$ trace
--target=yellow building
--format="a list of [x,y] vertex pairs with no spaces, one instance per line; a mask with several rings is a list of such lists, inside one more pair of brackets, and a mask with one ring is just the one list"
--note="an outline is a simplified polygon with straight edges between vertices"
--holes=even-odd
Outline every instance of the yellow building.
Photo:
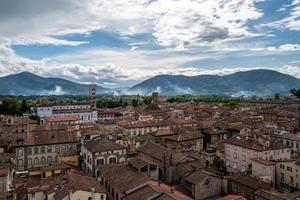
[[70,152],[66,153],[59,153],[58,156],[58,162],[61,163],[65,163],[72,166],[79,167],[79,160],[80,156],[76,153],[78,152]]

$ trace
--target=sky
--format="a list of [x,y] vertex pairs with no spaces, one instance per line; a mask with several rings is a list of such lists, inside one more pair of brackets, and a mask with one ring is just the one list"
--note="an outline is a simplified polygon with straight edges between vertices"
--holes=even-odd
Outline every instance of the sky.
[[300,0],[87,0],[0,0],[0,76],[28,71],[46,77],[58,77],[82,83],[96,83],[104,87],[112,88],[129,87],[146,79],[159,74],[181,74],[191,76],[205,74],[214,74],[223,75],[253,69],[270,69],[289,74],[300,78]]

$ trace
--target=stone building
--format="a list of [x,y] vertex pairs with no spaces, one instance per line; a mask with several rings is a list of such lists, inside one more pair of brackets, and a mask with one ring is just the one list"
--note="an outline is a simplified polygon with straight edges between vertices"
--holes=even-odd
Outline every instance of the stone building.
[[16,161],[16,166],[18,171],[28,170],[31,167],[36,167],[58,162],[58,154],[61,152],[67,153],[77,151],[77,140],[76,133],[72,127],[64,125],[48,126],[50,125],[38,125],[33,128],[28,134],[24,143],[19,144],[15,147]]
[[110,165],[120,163],[125,163],[127,160],[127,151],[125,146],[118,144],[113,141],[109,140],[105,138],[96,138],[93,140],[89,141],[85,143],[81,146],[81,153],[83,157],[83,161],[84,165],[83,167],[85,171],[94,176],[97,176],[97,169],[96,171],[97,166],[102,165]]

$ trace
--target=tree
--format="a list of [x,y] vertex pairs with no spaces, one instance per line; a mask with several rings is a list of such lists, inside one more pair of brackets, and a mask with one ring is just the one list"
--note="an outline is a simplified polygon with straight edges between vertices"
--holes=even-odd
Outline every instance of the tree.
[[294,88],[290,90],[290,93],[297,98],[300,99],[300,89],[298,89]]
[[20,107],[21,109],[21,107],[18,101],[14,98],[5,98],[4,100],[3,98],[2,104],[0,108],[0,112],[7,115],[21,115],[22,113]]
[[23,99],[21,105],[21,112],[24,113],[25,113],[30,110],[30,108],[27,103],[26,100]]
[[152,97],[150,96],[146,97],[143,98],[143,103],[146,105],[150,104],[152,101]]
[[138,107],[139,106],[139,102],[138,99],[132,99],[131,103],[133,107]]

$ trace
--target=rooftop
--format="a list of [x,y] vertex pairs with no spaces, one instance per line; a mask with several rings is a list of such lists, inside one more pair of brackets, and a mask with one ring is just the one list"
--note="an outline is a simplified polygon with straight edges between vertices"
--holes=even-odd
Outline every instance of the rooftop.
[[89,151],[92,152],[102,152],[114,150],[122,150],[126,148],[126,147],[120,144],[116,143],[113,141],[109,140],[105,138],[96,138],[96,139],[89,141],[82,145]]

